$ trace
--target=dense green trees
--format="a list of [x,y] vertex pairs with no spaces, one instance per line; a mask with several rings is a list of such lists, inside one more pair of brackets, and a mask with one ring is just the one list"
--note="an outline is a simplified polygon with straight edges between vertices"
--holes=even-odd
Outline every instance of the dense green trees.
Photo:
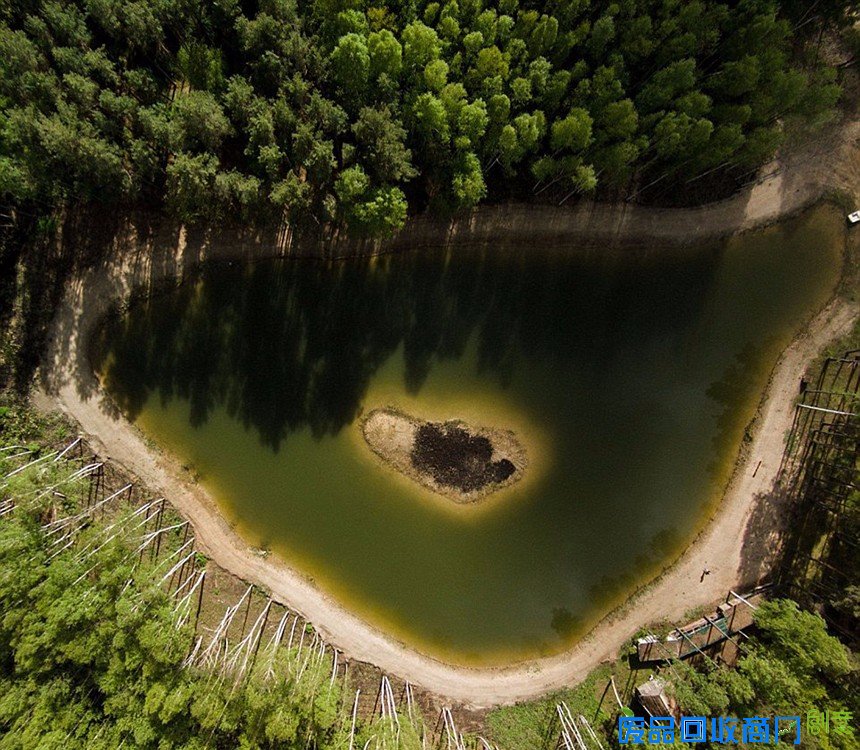
[[[712,171],[743,175],[769,158],[782,140],[787,118],[826,119],[840,93],[832,71],[813,62],[792,63],[794,34],[846,22],[850,3],[786,3],[784,19],[778,0],[676,2],[672,0],[563,0],[522,6],[515,0],[458,0],[385,4],[378,0],[319,0],[300,7],[292,0],[210,4],[197,0],[137,0],[133,2],[33,0],[0,4],[0,192],[3,202],[82,200],[165,202],[175,215],[186,221],[231,216],[248,220],[284,212],[297,225],[345,221],[354,232],[387,232],[403,223],[407,194],[413,206],[469,207],[489,195],[532,195],[561,202],[576,193],[632,193],[655,181],[677,186]],[[342,176],[348,182],[362,171],[369,179],[363,191],[344,190]]]
[[848,650],[835,638],[828,634],[824,620],[814,614],[800,610],[792,600],[778,599],[761,604],[755,615],[757,630],[754,638],[745,642],[745,649],[735,671],[704,664],[697,670],[677,662],[667,676],[686,715],[778,716],[800,716],[804,727],[803,746],[852,749],[857,743],[856,731],[848,719],[840,723],[841,730],[815,736],[806,724],[809,713],[828,712],[846,717],[858,710],[855,680]]
[[684,677],[692,677],[692,681],[678,680],[676,686],[679,700],[688,707],[688,713],[709,713],[730,711],[738,715],[804,714],[809,710],[846,708],[843,702],[850,694],[848,677],[851,670],[847,649],[835,638],[827,633],[825,622],[817,615],[799,610],[796,604],[789,600],[774,600],[761,605],[756,613],[757,637],[748,643],[736,671],[703,667],[703,672],[684,671]]

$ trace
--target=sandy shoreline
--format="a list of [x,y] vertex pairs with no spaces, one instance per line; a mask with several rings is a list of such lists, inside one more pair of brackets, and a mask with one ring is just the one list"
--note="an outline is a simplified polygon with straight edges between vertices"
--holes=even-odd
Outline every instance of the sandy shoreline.
[[[193,523],[199,546],[222,567],[271,591],[274,598],[303,613],[329,641],[351,657],[364,660],[452,700],[483,707],[531,698],[579,681],[601,661],[612,656],[641,624],[663,618],[678,619],[687,610],[722,598],[729,589],[747,582],[744,538],[768,531],[746,528],[757,505],[771,497],[801,373],[823,347],[849,330],[858,314],[857,305],[836,297],[786,349],[774,369],[755,421],[753,441],[739,463],[715,517],[674,565],[597,625],[589,636],[564,653],[506,668],[472,669],[445,664],[411,649],[353,615],[288,566],[273,560],[260,559],[230,528],[211,499],[183,473],[177,461],[150,448],[139,432],[118,414],[91,371],[87,349],[90,335],[101,318],[117,305],[183,277],[202,262],[215,259],[249,260],[285,254],[285,249],[249,235],[229,240],[182,230],[173,235],[144,238],[131,226],[125,236],[112,239],[113,249],[102,262],[71,281],[54,320],[41,372],[41,387],[55,405],[76,421],[94,444],[156,492],[165,496]],[[670,236],[681,243],[762,226],[796,212],[834,188],[848,189],[858,198],[857,122],[843,129],[845,149],[838,166],[817,163],[794,172],[788,167],[726,202],[699,209],[651,212],[638,207],[584,206],[571,211],[567,230],[573,236],[586,229],[594,216],[623,216],[602,227],[618,241]],[[448,243],[475,240],[494,230],[515,237],[522,233],[509,227],[510,211],[503,227],[495,219],[504,208],[491,207],[480,217],[466,220],[466,230],[446,234]],[[713,571],[703,583],[698,582],[702,568]],[[766,540],[757,539],[757,548],[768,549]],[[591,217],[582,226],[577,216]],[[766,559],[756,560],[763,571]]]

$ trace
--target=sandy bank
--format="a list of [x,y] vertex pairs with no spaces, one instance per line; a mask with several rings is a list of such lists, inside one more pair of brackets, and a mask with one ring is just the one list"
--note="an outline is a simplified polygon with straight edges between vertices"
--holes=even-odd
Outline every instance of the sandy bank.
[[[760,503],[770,502],[800,374],[822,348],[849,329],[858,313],[857,305],[836,298],[785,351],[775,369],[756,421],[753,439],[714,519],[669,571],[600,623],[585,640],[563,654],[501,669],[468,669],[442,663],[398,642],[351,614],[284,563],[259,557],[231,530],[210,498],[183,473],[177,461],[152,449],[137,431],[114,410],[91,371],[86,346],[96,323],[115,305],[183,277],[203,261],[215,259],[253,259],[293,253],[288,232],[190,230],[162,225],[144,231],[131,222],[112,233],[101,263],[72,279],[54,321],[41,372],[42,388],[108,456],[139,477],[155,493],[164,495],[193,523],[199,545],[222,567],[271,591],[274,597],[303,613],[333,644],[352,657],[365,660],[448,698],[481,707],[531,698],[580,680],[601,661],[613,655],[641,624],[662,618],[679,619],[690,608],[712,602],[767,567],[767,552],[749,560],[749,539],[756,537],[755,550],[767,550],[766,529],[748,528],[749,517]],[[860,123],[844,128],[840,149],[814,162],[787,166],[729,201],[695,210],[652,211],[632,206],[584,205],[573,210],[489,207],[446,228],[439,225],[418,239],[419,223],[414,223],[384,248],[441,240],[446,244],[496,238],[533,244],[548,232],[569,244],[582,233],[618,241],[654,239],[683,243],[768,224],[811,203],[832,187],[860,192],[856,141]],[[345,254],[353,250],[339,245],[326,254]],[[705,566],[713,571],[702,584],[698,577]]]

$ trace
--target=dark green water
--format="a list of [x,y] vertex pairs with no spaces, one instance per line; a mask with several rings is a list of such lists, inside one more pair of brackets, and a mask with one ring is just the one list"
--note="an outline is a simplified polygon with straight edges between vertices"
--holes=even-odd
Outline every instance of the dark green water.
[[[769,230],[708,247],[679,251],[656,247],[624,252],[530,247],[427,251],[335,264],[301,261],[210,267],[196,279],[107,323],[96,346],[96,366],[114,399],[155,441],[193,469],[249,544],[269,548],[367,619],[429,653],[462,663],[488,663],[561,650],[599,616],[676,554],[710,514],[731,471],[743,434],[779,352],[813,311],[827,299],[838,277],[844,230],[836,212],[823,208]],[[359,436],[360,412],[388,403],[425,418],[465,417],[481,424],[515,428],[533,460],[526,480],[474,507],[455,507],[378,464]]]

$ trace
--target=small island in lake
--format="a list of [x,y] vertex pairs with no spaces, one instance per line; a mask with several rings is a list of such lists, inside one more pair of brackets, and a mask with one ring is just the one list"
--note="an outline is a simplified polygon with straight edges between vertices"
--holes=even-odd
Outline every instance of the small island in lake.
[[526,452],[512,431],[471,425],[459,420],[434,422],[418,419],[391,407],[372,410],[362,421],[361,428],[365,440],[374,453],[398,471],[425,487],[458,503],[474,502],[518,481],[527,465]]

